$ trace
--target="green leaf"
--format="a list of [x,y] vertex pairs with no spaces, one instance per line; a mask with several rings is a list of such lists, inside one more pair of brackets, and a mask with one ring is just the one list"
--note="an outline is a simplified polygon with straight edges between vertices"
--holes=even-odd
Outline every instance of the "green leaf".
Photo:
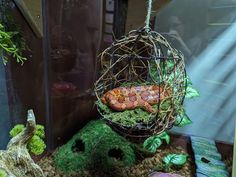
[[144,141],[143,146],[144,148],[153,153],[155,153],[157,149],[161,146],[162,142],[162,141],[159,137],[155,136],[151,136],[153,137],[150,137]]
[[170,142],[170,138],[169,134],[168,134],[165,132],[164,132],[159,135],[156,136],[158,137],[162,140],[166,140],[165,141],[168,145]]
[[196,89],[192,88],[193,87],[188,85],[186,91],[186,93],[185,98],[189,98],[190,99],[195,97],[199,97],[200,95],[198,91]]
[[181,166],[185,164],[187,160],[188,155],[184,154],[169,154],[163,158],[163,163],[168,166],[175,165]]
[[172,60],[167,60],[167,69],[169,70],[173,70],[175,65],[175,62]]
[[188,86],[193,84],[192,83],[192,82],[189,76],[186,77],[187,84]]
[[181,109],[179,112],[179,113],[176,118],[174,125],[180,127],[181,127],[191,124],[192,122],[186,113],[184,109]]

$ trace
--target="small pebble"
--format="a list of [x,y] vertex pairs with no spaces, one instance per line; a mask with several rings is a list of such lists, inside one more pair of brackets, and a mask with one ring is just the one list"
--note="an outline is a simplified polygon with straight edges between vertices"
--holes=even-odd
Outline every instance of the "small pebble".
[[154,172],[156,173],[152,173],[152,174],[148,176],[151,177],[183,177],[177,174],[164,173],[158,172]]

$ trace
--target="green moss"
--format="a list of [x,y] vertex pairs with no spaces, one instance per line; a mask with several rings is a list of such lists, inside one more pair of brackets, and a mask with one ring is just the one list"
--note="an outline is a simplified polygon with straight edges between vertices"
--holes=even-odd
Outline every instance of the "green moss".
[[[114,111],[100,101],[97,101],[96,103],[99,108],[99,111],[101,115],[102,115],[104,119],[108,119],[112,120],[112,121],[123,125],[126,126],[132,127],[136,125],[141,122],[143,123],[147,123],[154,119],[156,116],[155,114],[151,114],[148,112],[140,108],[138,108],[131,110],[127,110],[120,112]],[[161,118],[165,117],[165,112],[163,111],[167,111],[171,104],[171,101],[169,100],[164,100],[166,101],[162,101],[160,105],[160,111],[161,109],[159,116]],[[157,105],[153,105],[153,108],[156,109],[159,107]]]
[[[36,129],[35,134],[29,141],[27,145],[28,151],[36,155],[39,155],[43,153],[46,147],[46,144],[44,142],[45,135],[44,126],[42,125],[36,125]],[[22,124],[17,124],[17,125],[13,127],[13,128],[9,133],[11,137],[14,137],[24,130],[25,126]]]
[[81,172],[86,169],[100,169],[103,171],[108,170],[112,170],[112,168],[119,166],[129,166],[135,163],[135,155],[133,150],[128,141],[116,133],[108,126],[104,122],[99,120],[100,121],[91,121],[66,144],[60,148],[54,157],[55,164],[62,172],[68,173]]
[[11,137],[15,137],[17,135],[24,129],[24,125],[22,124],[19,124],[15,125],[11,131],[9,133]]
[[149,85],[153,85],[153,83],[149,82],[145,81],[147,82],[125,82],[121,84],[121,87],[125,87],[136,86],[142,86]]
[[45,130],[43,125],[38,125],[40,124],[36,125],[36,130],[35,135],[36,135],[42,139],[46,138],[45,137]]
[[7,177],[7,175],[5,171],[1,170],[0,171],[0,177]]
[[27,147],[30,151],[32,153],[36,155],[39,155],[43,153],[46,147],[45,143],[44,142],[39,136],[35,135],[31,138],[31,139],[27,145]]

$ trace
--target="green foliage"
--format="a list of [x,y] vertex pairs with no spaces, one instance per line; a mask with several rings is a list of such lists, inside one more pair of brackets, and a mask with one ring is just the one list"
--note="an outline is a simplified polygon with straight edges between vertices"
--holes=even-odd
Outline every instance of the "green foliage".
[[[36,155],[39,155],[43,153],[46,147],[46,144],[44,142],[45,135],[44,126],[42,125],[36,125],[36,130],[34,135],[29,141],[27,145],[28,151]],[[13,128],[9,133],[11,137],[14,137],[24,130],[25,126],[22,124],[18,124],[13,127]]]
[[200,95],[198,91],[191,86],[187,86],[186,93],[185,97],[189,99],[196,98],[194,97],[199,97]]
[[126,82],[121,84],[121,87],[125,87],[138,86],[152,85],[154,85],[152,83],[145,81],[147,82]]
[[176,115],[176,119],[174,125],[179,127],[183,127],[187,125],[192,123],[192,122],[186,113],[184,109],[180,109],[177,116]]
[[165,141],[167,145],[168,144],[170,143],[170,138],[169,134],[166,133],[168,132],[164,132],[162,133],[158,135],[157,135],[160,139]]
[[155,153],[158,148],[162,145],[163,141],[164,140],[168,145],[170,142],[170,136],[165,132],[161,133],[162,134],[152,136],[146,139],[143,144],[143,147],[149,151],[150,152]]
[[7,177],[7,176],[6,172],[0,169],[0,177]]
[[187,85],[185,98],[191,99],[197,97],[201,96],[200,95],[199,91],[193,88],[192,85],[192,81],[191,81],[189,76],[188,75],[186,79],[187,81]]
[[8,57],[6,55],[14,57],[19,64],[20,62],[22,66],[24,62],[24,61],[28,59],[24,57],[22,55],[22,50],[26,49],[23,47],[19,48],[21,47],[17,46],[13,39],[18,33],[19,32],[13,31],[7,31],[4,26],[0,23],[0,55],[2,58],[4,64],[5,66],[8,61]]
[[162,140],[160,138],[153,136],[145,140],[143,144],[144,148],[153,153],[155,153],[157,149],[161,146],[162,142]]
[[[107,125],[103,121],[99,120],[89,122],[86,126],[75,135],[73,137],[68,143],[59,148],[57,152],[54,156],[54,160],[56,167],[62,171],[67,174],[78,172],[80,173],[87,169],[92,169],[96,168],[97,170],[108,171],[112,172],[112,168],[119,166],[132,166],[135,162],[135,156],[134,151],[131,145],[127,140],[116,133]],[[110,149],[121,150],[121,159],[109,156]],[[82,143],[85,146],[82,149]],[[77,142],[80,141],[80,143]]]
[[[186,112],[183,106],[181,106],[180,108],[179,106],[178,112],[178,116],[177,114],[176,119],[174,125],[179,127],[183,127],[192,123],[191,119],[190,119],[186,113]],[[185,98],[191,99],[197,97],[201,96],[200,95],[198,91],[192,87],[192,81],[191,81],[189,76],[187,76],[186,79],[187,85]]]
[[27,147],[30,151],[32,153],[36,155],[39,155],[43,153],[46,147],[46,144],[44,142],[39,136],[35,135],[34,135],[31,139],[27,145]]
[[18,124],[14,126],[12,130],[11,130],[9,134],[10,134],[10,137],[14,137],[19,134],[19,133],[23,131],[24,127],[24,125],[22,124]]
[[162,60],[160,63],[160,68],[161,68],[160,72],[156,65],[155,61],[151,61],[149,67],[149,74],[152,80],[157,83],[162,83],[164,82],[169,84],[172,85],[175,80],[176,76],[180,74],[182,74],[182,76],[184,76],[181,68],[175,68],[176,64],[176,61],[172,60]]
[[[154,61],[150,62],[149,71],[150,76],[155,82],[160,83],[162,82],[162,79],[166,81],[171,85],[172,84],[175,77],[180,74],[180,68],[175,68],[175,64],[174,60],[166,60],[165,62],[161,62],[160,64],[161,68],[162,76],[160,79],[160,75],[157,71],[156,64],[155,65]],[[175,125],[175,126],[182,127],[186,125],[191,124],[192,122],[185,112],[183,105],[180,102],[180,105],[177,101],[175,107],[178,111],[178,114],[176,118]],[[186,93],[185,98],[191,99],[200,96],[199,92],[195,89],[193,88],[192,83],[189,76],[187,76],[185,81],[187,86],[186,89]],[[164,117],[165,116],[161,113],[160,117]],[[174,88],[173,88],[174,90],[176,89]]]
[[170,173],[171,172],[175,171],[180,170],[187,161],[188,155],[186,154],[180,154],[170,153],[172,154],[168,154],[162,158],[162,164],[157,164],[154,168],[155,171],[161,171]]
[[44,139],[45,137],[45,130],[43,125],[38,125],[40,124],[36,125],[36,129],[35,136],[36,134],[39,138]]
[[192,85],[192,82],[189,76],[187,75],[186,79],[187,85],[187,86]]
[[183,154],[169,154],[165,156],[162,161],[163,161],[163,166],[165,170],[166,171],[168,171],[172,168],[170,167],[175,167],[180,168],[186,163],[188,156],[189,155]]

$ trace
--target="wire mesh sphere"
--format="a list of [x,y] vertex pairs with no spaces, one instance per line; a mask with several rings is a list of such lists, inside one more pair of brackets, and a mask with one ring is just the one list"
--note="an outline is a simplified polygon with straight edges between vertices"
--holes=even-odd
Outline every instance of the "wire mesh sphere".
[[112,128],[126,137],[135,138],[146,138],[154,134],[158,134],[172,127],[175,121],[178,109],[180,109],[183,103],[186,89],[186,75],[183,54],[170,46],[166,39],[158,33],[150,30],[142,29],[140,30],[133,30],[121,39],[116,41],[109,47],[102,52],[100,56],[100,76],[95,83],[95,93],[98,99],[97,104],[98,110],[102,116]]

